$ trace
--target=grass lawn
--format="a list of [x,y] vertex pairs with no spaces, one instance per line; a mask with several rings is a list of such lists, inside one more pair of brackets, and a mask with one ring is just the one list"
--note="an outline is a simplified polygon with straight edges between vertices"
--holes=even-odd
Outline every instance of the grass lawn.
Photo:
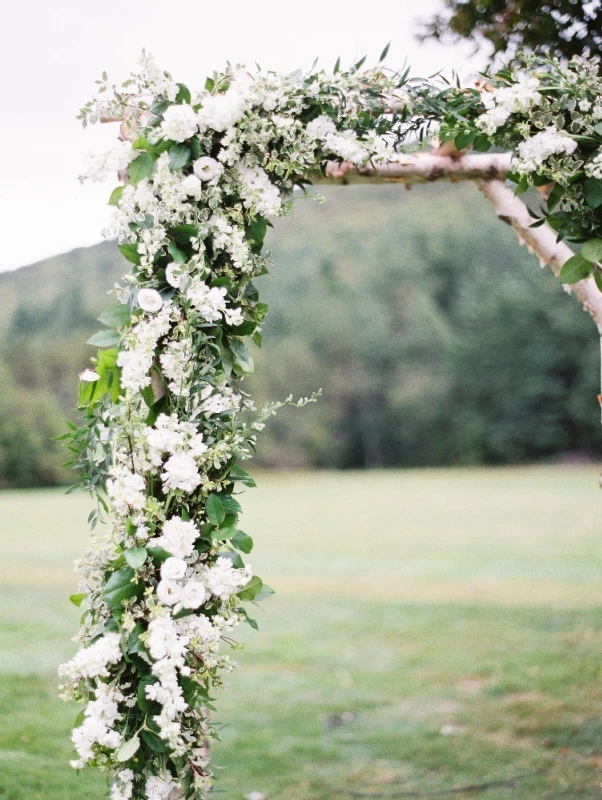
[[[241,800],[251,791],[264,792],[270,800],[328,800],[349,797],[421,797],[455,787],[492,783],[478,792],[487,798],[600,798],[602,775],[602,499],[596,467],[486,470],[431,470],[335,474],[260,475],[259,488],[245,495],[244,527],[257,541],[251,564],[278,593],[259,614],[260,633],[246,629],[240,635],[249,645],[238,656],[241,668],[218,699],[224,741],[214,747],[215,762],[224,767],[218,798]],[[71,654],[78,613],[66,601],[76,582],[70,564],[83,550],[86,538],[87,498],[40,491],[0,493],[1,558],[0,563],[0,799],[5,800],[99,800],[107,795],[103,777],[90,770],[78,776],[68,767],[70,727],[77,711],[56,698],[56,665]],[[450,797],[473,797],[467,790]]]

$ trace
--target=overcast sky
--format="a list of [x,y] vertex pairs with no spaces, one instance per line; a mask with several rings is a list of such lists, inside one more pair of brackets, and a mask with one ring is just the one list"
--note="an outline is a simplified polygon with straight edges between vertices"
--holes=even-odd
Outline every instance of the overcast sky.
[[77,178],[86,153],[106,150],[117,133],[117,127],[106,125],[84,131],[74,116],[93,92],[93,81],[106,69],[112,79],[121,81],[135,64],[143,47],[154,54],[159,64],[177,79],[200,89],[207,74],[222,68],[227,60],[288,71],[309,67],[318,56],[322,65],[331,66],[340,54],[344,65],[367,53],[369,63],[375,61],[389,38],[392,42],[387,64],[400,68],[407,57],[414,75],[426,75],[441,69],[470,77],[483,63],[482,58],[472,56],[468,44],[451,47],[415,42],[418,22],[443,6],[443,0],[380,0],[374,3],[342,0],[147,0],[138,3],[127,0],[22,0],[7,5],[0,34],[0,62],[2,79],[0,140],[3,154],[0,187],[0,209],[3,231],[0,270],[12,269],[73,248],[98,242],[107,219],[108,184],[80,185]]

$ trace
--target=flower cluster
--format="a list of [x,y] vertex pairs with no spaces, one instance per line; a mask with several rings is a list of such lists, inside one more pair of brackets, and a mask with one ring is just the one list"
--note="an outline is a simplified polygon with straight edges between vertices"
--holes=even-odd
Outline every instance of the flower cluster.
[[93,158],[88,177],[97,181],[105,171],[119,171],[122,182],[110,196],[113,213],[109,234],[118,236],[120,251],[133,267],[115,291],[118,302],[99,319],[109,328],[90,340],[101,348],[93,368],[83,374],[79,401],[86,423],[69,435],[75,466],[82,469],[82,487],[95,493],[108,514],[104,531],[95,535],[80,566],[81,584],[73,600],[84,609],[79,652],[62,670],[65,696],[87,702],[83,720],[73,733],[79,767],[89,763],[111,771],[113,799],[152,800],[207,797],[213,777],[206,743],[214,732],[207,711],[212,692],[235,665],[219,645],[247,615],[243,602],[263,599],[272,593],[242,560],[252,549],[252,538],[239,528],[238,487],[255,485],[242,466],[256,445],[256,434],[281,404],[267,405],[259,415],[241,383],[254,367],[249,344],[259,345],[266,310],[254,283],[270,266],[262,247],[270,218],[289,212],[294,197],[330,159],[362,167],[373,161],[394,162],[404,141],[411,147],[433,129],[462,148],[500,146],[515,150],[513,175],[521,188],[555,182],[547,213],[558,203],[556,231],[578,238],[602,237],[602,82],[589,63],[526,63],[520,73],[504,72],[474,91],[407,80],[384,69],[363,70],[361,61],[349,70],[285,75],[233,67],[208,79],[202,92],[190,92],[144,54],[139,70],[120,88],[100,81],[101,96],[81,110],[84,123],[104,118],[121,119],[124,139],[106,156]]
[[78,768],[90,763],[112,772],[111,797],[155,800],[179,791],[187,797],[205,797],[213,779],[206,744],[214,729],[205,709],[223,676],[235,666],[219,645],[246,616],[243,601],[265,599],[271,592],[242,560],[252,549],[252,539],[237,526],[241,509],[234,489],[254,484],[242,467],[255,445],[256,434],[280,404],[267,405],[259,415],[240,383],[254,367],[248,343],[258,343],[266,306],[260,302],[254,281],[270,264],[261,250],[269,219],[290,211],[293,195],[329,158],[364,165],[371,159],[394,161],[410,112],[383,113],[390,102],[410,104],[404,80],[381,69],[287,76],[232,68],[209,79],[203,92],[193,93],[156,67],[146,54],[138,70],[122,88],[101,81],[102,97],[82,110],[83,122],[122,118],[127,135],[109,154],[91,160],[88,177],[93,180],[115,171],[124,182],[110,195],[113,215],[108,234],[115,235],[133,270],[115,290],[118,302],[100,318],[109,329],[91,340],[102,348],[92,370],[83,374],[79,401],[88,421],[71,439],[81,451],[82,485],[96,493],[108,510],[105,530],[94,536],[80,567],[81,583],[74,601],[84,609],[80,652],[61,669],[65,696],[87,701],[83,721],[73,733]]

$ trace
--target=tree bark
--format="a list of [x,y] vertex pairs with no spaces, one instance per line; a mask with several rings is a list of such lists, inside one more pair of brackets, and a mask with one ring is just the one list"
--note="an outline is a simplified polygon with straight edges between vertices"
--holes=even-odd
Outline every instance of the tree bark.
[[491,180],[505,180],[510,167],[511,155],[506,153],[499,154],[476,154],[476,153],[448,155],[435,152],[419,152],[410,154],[400,154],[398,162],[360,167],[347,163],[327,162],[325,175],[312,176],[312,184],[339,183],[341,184],[399,182],[409,185],[444,179],[452,181]]
[[[526,206],[501,180],[479,181],[478,188],[495,210],[497,217],[513,228],[520,242],[539,258],[541,266],[549,265],[555,275],[558,276],[563,265],[574,253],[566,244],[557,241],[556,233],[545,224],[535,228],[531,227],[534,221],[530,215]],[[590,277],[571,285],[562,284],[566,292],[574,295],[584,308],[592,317],[602,338],[602,292],[598,289],[594,279]]]

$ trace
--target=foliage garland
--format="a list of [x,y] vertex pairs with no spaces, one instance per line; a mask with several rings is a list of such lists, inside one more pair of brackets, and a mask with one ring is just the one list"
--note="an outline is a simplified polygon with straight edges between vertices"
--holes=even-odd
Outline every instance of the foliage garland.
[[95,533],[80,565],[81,583],[72,601],[82,609],[79,652],[61,668],[63,697],[86,702],[73,731],[77,768],[92,764],[110,772],[112,800],[206,797],[214,781],[206,742],[218,732],[208,716],[213,690],[236,665],[218,646],[243,619],[255,627],[243,604],[262,600],[272,593],[242,560],[254,543],[237,525],[241,509],[235,489],[255,484],[242,466],[255,449],[257,432],[284,403],[267,404],[259,413],[240,384],[253,367],[248,340],[261,347],[261,325],[268,308],[260,302],[254,280],[267,272],[270,261],[262,246],[270,218],[290,212],[295,197],[330,160],[362,166],[370,162],[396,162],[404,149],[416,149],[433,134],[459,148],[515,150],[512,176],[518,189],[554,184],[533,224],[549,223],[561,236],[585,245],[564,267],[560,279],[570,283],[592,274],[602,288],[598,261],[602,256],[602,82],[593,64],[574,58],[569,64],[524,57],[521,70],[506,70],[468,89],[441,80],[414,80],[381,67],[363,70],[363,59],[349,69],[284,75],[232,66],[206,80],[204,91],[193,93],[143,54],[139,70],[120,87],[98,80],[98,96],[79,113],[84,125],[104,119],[122,120],[122,138],[109,153],[92,158],[85,179],[98,180],[117,170],[122,181],[109,198],[115,212],[110,230],[133,269],[114,290],[118,302],[99,318],[107,328],[88,341],[101,349],[80,380],[79,405],[85,423],[64,435],[73,456],[69,464],[82,473],[77,487],[92,492],[99,504],[89,517],[93,527],[106,516],[106,527]]

